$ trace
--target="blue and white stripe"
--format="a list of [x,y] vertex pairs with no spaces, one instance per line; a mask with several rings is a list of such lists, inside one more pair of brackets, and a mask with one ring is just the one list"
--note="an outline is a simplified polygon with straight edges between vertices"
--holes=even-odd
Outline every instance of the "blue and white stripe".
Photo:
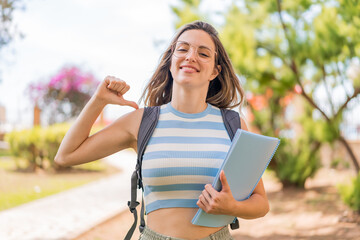
[[224,159],[230,146],[231,142],[223,122],[220,110],[209,104],[206,110],[200,113],[194,114],[188,114],[177,111],[169,103],[162,106],[160,112],[159,121],[145,151],[142,164],[142,175],[145,188],[144,193],[147,213],[160,208],[183,207],[197,207],[196,203],[201,192],[204,188],[204,184],[211,183]]

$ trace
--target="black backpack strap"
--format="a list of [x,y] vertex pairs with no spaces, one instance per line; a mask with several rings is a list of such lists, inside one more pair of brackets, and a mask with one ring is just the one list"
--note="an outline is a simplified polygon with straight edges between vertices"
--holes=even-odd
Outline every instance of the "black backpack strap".
[[135,170],[132,175],[131,178],[131,199],[132,200],[128,201],[128,206],[131,213],[133,213],[134,218],[134,222],[124,239],[125,240],[131,240],[131,238],[136,227],[137,223],[137,217],[138,219],[136,207],[140,204],[136,201],[137,197],[137,186],[138,178],[136,170]]
[[144,197],[142,193],[142,200],[141,207],[140,216],[140,220],[139,231],[142,233],[144,231],[145,227],[145,217],[144,219],[145,212]]
[[139,188],[142,188],[141,168],[143,155],[146,147],[156,127],[159,118],[160,110],[160,106],[156,106],[152,107],[145,107],[141,123],[139,128],[137,144],[137,153],[138,151],[137,162],[136,170],[138,173],[138,184]]
[[[130,211],[134,216],[134,222],[127,234],[124,240],[130,240],[136,227],[138,217],[136,207],[140,204],[137,201],[137,188],[143,189],[141,174],[141,165],[144,152],[148,142],[157,124],[159,116],[160,110],[159,105],[154,107],[145,107],[138,133],[137,147],[138,153],[137,162],[135,170],[132,175],[131,180],[131,199],[128,204]],[[140,214],[140,224],[139,229],[142,233],[145,227],[144,212],[144,202],[142,196],[142,204]]]
[[[223,119],[224,124],[227,131],[229,135],[231,140],[232,140],[237,130],[237,129],[241,128],[241,123],[239,113],[236,112],[232,110],[226,109],[221,109],[220,108]],[[239,223],[238,218],[235,218],[233,222],[230,224],[230,228],[233,230],[238,229],[239,227]]]
[[220,109],[225,127],[229,135],[231,140],[232,140],[237,130],[237,129],[241,128],[241,125],[239,113],[235,111],[227,109]]

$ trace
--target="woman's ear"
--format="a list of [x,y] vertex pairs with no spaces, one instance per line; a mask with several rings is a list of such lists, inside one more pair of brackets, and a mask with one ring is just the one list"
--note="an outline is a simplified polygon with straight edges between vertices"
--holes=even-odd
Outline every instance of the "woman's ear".
[[212,75],[210,77],[210,81],[211,81],[216,78],[221,71],[221,67],[222,66],[218,65],[214,67]]

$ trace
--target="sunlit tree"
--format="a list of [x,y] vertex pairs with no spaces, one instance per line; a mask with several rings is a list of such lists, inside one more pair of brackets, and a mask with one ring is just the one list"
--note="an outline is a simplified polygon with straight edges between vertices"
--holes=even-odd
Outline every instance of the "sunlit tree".
[[99,82],[91,73],[84,72],[77,67],[72,66],[70,67],[64,67],[47,82],[32,83],[29,87],[29,93],[31,98],[35,105],[38,105],[42,111],[42,113],[49,124],[66,121],[78,115],[95,90]]
[[[254,117],[253,123],[264,134],[281,137],[285,137],[273,162],[290,170],[278,174],[282,181],[301,185],[305,184],[306,176],[312,176],[318,167],[318,152],[322,142],[333,143],[337,140],[343,144],[350,156],[355,170],[359,172],[359,164],[352,150],[340,130],[344,112],[350,109],[351,104],[360,94],[360,82],[358,72],[358,66],[360,54],[360,4],[358,0],[317,1],[307,0],[266,1],[262,0],[232,1],[225,12],[204,13],[200,8],[204,0],[194,5],[192,1],[179,1],[173,12],[178,16],[177,23],[184,23],[187,19],[183,17],[197,15],[197,19],[211,21],[211,15],[222,18],[219,28],[222,40],[239,75],[244,80],[246,90],[252,92],[254,99],[249,99],[249,108]],[[292,95],[300,96],[303,100],[303,114],[295,117],[292,121],[302,125],[303,131],[292,140],[285,133],[293,127],[287,123],[284,116],[286,109],[284,102]],[[265,107],[259,109],[259,101],[265,101]],[[325,92],[325,98],[319,99],[320,92]],[[308,156],[302,152],[309,152]],[[260,94],[266,99],[261,99]]]
[[[16,25],[14,24],[13,19],[13,14],[16,9],[23,9],[23,5],[21,4],[22,0],[0,0],[0,60],[2,60],[1,54],[1,50],[11,42],[17,37],[22,37],[22,35],[18,30]],[[0,83],[1,81],[1,75],[0,77]]]

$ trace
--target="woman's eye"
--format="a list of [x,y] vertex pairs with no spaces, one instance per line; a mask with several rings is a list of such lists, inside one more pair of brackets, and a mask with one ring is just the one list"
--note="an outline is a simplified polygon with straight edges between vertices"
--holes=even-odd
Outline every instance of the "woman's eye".
[[179,49],[176,51],[185,52],[188,50],[186,49]]
[[200,56],[203,57],[207,57],[205,58],[211,57],[207,54],[203,53],[199,53]]

